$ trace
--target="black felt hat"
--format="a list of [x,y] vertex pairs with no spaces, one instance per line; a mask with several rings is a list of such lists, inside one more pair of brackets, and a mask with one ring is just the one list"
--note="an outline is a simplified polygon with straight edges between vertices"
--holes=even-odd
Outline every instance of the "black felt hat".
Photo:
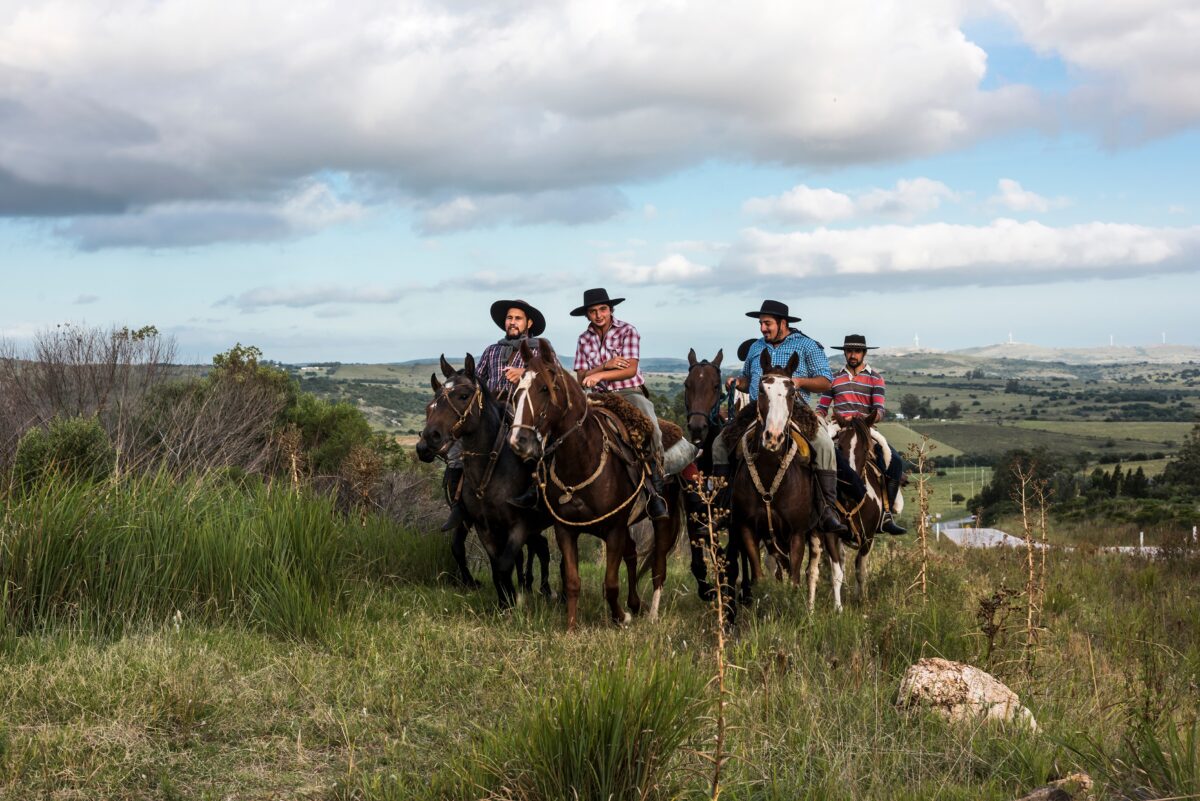
[[495,302],[491,305],[490,312],[492,318],[498,327],[505,331],[505,320],[509,309],[518,308],[523,311],[532,323],[527,335],[531,337],[537,337],[545,331],[546,322],[543,314],[529,303],[520,299],[503,299]]
[[739,345],[737,351],[737,358],[741,361],[745,361],[747,357],[750,347],[758,340],[754,338],[746,340]]
[[583,297],[583,304],[570,312],[570,316],[585,316],[588,308],[597,305],[606,305],[614,307],[625,300],[625,298],[609,298],[606,288],[593,288],[585,290]]
[[784,319],[790,322],[799,322],[802,318],[790,316],[788,306],[781,302],[769,299],[763,301],[761,308],[757,311],[747,312],[745,316],[756,318],[766,315]]
[[839,346],[829,346],[833,349],[844,351],[848,349],[867,350],[878,349],[878,346],[867,346],[865,336],[858,334],[846,335],[843,345]]

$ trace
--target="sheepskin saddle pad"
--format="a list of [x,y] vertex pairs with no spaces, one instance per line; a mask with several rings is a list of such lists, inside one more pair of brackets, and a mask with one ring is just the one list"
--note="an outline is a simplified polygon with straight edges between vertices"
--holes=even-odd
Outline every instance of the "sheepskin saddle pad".
[[[652,430],[651,423],[642,412],[619,395],[612,393],[594,393],[589,396],[588,402],[593,408],[610,414],[620,425],[619,435],[623,435],[626,441],[636,453],[647,459],[652,452]],[[671,422],[660,418],[659,423],[664,450],[668,450],[683,438],[683,432],[679,426]]]

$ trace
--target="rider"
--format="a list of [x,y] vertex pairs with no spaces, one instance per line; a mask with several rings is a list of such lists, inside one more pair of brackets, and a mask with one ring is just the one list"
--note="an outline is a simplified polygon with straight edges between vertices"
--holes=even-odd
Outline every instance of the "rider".
[[[830,388],[824,392],[818,402],[817,414],[824,420],[830,412],[839,417],[864,417],[872,427],[883,418],[885,401],[885,381],[881,374],[865,363],[867,351],[877,347],[867,345],[865,336],[856,334],[846,335],[843,346],[830,346],[844,352],[845,366],[834,375]],[[886,477],[888,504],[883,513],[881,527],[884,532],[893,535],[903,535],[907,531],[895,521],[892,512],[904,472],[903,461],[898,452],[884,441],[882,435],[876,428],[875,435],[881,441],[879,446],[890,449],[890,463],[885,465],[882,449],[876,455],[879,468]]]
[[[792,353],[798,353],[801,359],[792,379],[798,390],[796,403],[808,403],[810,392],[824,392],[829,388],[832,374],[822,345],[799,331],[790,329],[788,323],[799,322],[801,318],[790,316],[787,304],[768,299],[763,301],[760,310],[748,312],[746,316],[758,319],[762,338],[750,345],[739,377],[729,377],[727,385],[734,384],[737,389],[748,393],[752,402],[757,398],[762,375],[761,352],[769,352],[772,365],[785,367]],[[849,533],[836,511],[837,473],[836,449],[828,433],[820,425],[812,442],[815,469],[824,501],[821,505],[820,525],[822,529],[841,536]],[[713,449],[714,475],[729,479],[729,454],[723,437],[716,437]]]
[[[526,339],[533,354],[538,354],[536,338],[545,330],[545,319],[542,313],[526,301],[519,299],[501,299],[491,304],[490,313],[493,320],[505,333],[504,337],[485,348],[477,363],[476,374],[479,381],[485,384],[490,393],[501,403],[507,403],[511,391],[524,373],[524,361],[520,352],[520,344]],[[448,451],[445,481],[451,498],[450,513],[442,527],[443,531],[454,530],[464,521],[466,512],[460,498],[460,486],[463,474],[462,445],[457,440]],[[533,487],[533,502],[536,503],[536,487]]]
[[593,391],[614,392],[629,402],[651,421],[652,429],[651,487],[646,508],[650,518],[661,519],[668,517],[668,510],[663,497],[662,439],[656,411],[647,394],[644,378],[639,368],[640,352],[640,336],[634,326],[613,317],[613,308],[625,298],[610,298],[605,288],[594,288],[584,291],[583,304],[569,312],[573,316],[586,316],[590,323],[579,337],[574,362],[575,372],[582,385]]

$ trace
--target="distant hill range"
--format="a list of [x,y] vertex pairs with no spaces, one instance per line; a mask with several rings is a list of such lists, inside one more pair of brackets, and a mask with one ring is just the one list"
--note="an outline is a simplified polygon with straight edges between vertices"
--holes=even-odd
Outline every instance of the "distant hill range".
[[1100,365],[1145,363],[1156,364],[1182,364],[1195,362],[1200,363],[1200,347],[1180,345],[1119,346],[1088,348],[1053,348],[1024,343],[1003,343],[992,345],[948,351],[902,349],[880,349],[879,355],[891,357],[930,356],[965,356],[993,360],[1005,359],[1026,361],[1051,362],[1074,365]]

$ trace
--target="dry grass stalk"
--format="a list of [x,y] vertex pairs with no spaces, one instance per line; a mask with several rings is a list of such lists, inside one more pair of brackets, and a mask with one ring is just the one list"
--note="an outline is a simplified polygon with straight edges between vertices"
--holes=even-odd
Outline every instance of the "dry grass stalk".
[[715,801],[720,797],[722,770],[729,757],[725,755],[726,722],[725,709],[728,692],[726,681],[727,674],[723,582],[725,561],[716,544],[718,540],[717,529],[724,514],[720,509],[714,506],[717,495],[727,485],[724,478],[714,477],[706,481],[702,475],[694,488],[704,505],[704,513],[696,515],[694,519],[706,528],[707,532],[704,554],[710,573],[714,578],[715,596],[712,603],[715,613],[715,648],[716,674],[713,679],[717,686],[716,730],[713,753],[702,755],[711,762],[710,798]]
[[929,523],[929,500],[932,492],[928,485],[926,466],[929,453],[936,448],[927,435],[922,435],[921,441],[912,443],[907,448],[909,458],[917,465],[918,515],[918,538],[920,545],[920,570],[916,584],[920,584],[923,600],[928,600],[928,545]]
[[371,504],[371,497],[379,482],[383,471],[383,457],[371,447],[361,444],[357,444],[351,448],[343,462],[342,469],[342,477],[348,486],[355,503],[359,509],[362,520],[362,525],[366,525]]
[[1034,496],[1044,494],[1039,481],[1035,479],[1033,466],[1019,463],[1013,468],[1013,473],[1017,480],[1017,484],[1013,491],[1013,500],[1020,506],[1023,537],[1025,545],[1026,565],[1025,607],[1025,641],[1024,654],[1026,667],[1031,673],[1033,666],[1033,655],[1037,640],[1038,632],[1035,620],[1039,613],[1038,580],[1035,570],[1034,549],[1034,523],[1032,517],[1031,506]]

